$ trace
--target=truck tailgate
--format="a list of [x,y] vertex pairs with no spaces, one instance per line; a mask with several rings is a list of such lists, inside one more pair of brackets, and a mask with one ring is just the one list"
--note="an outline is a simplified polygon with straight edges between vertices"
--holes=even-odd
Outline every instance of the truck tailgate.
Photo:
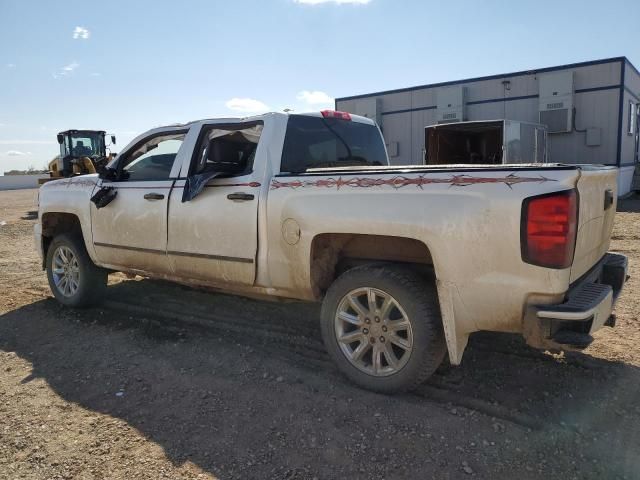
[[610,239],[617,203],[617,171],[616,167],[594,166],[580,166],[581,172],[577,185],[579,200],[578,230],[574,260],[571,270],[570,281],[574,282],[589,270],[595,263],[599,261],[609,248]]

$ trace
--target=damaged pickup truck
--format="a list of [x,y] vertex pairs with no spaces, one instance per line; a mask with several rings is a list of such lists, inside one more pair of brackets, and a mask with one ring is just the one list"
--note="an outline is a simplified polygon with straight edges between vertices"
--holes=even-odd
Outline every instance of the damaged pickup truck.
[[325,346],[340,370],[360,386],[385,393],[414,388],[430,376],[448,354],[451,364],[459,365],[470,334],[481,330],[520,333],[533,347],[548,349],[585,349],[593,340],[592,334],[603,326],[614,326],[613,305],[626,279],[627,257],[607,252],[616,208],[616,169],[611,167],[552,164],[481,166],[390,166],[381,132],[372,120],[342,112],[326,111],[313,114],[272,113],[244,119],[212,119],[154,129],[138,137],[99,175],[85,175],[46,183],[39,191],[39,218],[34,235],[53,294],[64,306],[81,307],[98,303],[105,293],[108,273],[118,271],[243,294],[260,294],[322,303],[321,324]]

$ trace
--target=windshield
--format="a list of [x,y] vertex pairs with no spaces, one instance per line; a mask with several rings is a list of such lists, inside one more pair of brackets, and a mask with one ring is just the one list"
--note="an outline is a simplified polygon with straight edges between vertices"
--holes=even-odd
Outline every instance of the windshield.
[[104,138],[101,133],[83,132],[77,132],[79,133],[70,134],[64,143],[64,149],[63,156],[84,157],[104,156],[105,153]]
[[328,118],[299,115],[290,115],[288,122],[284,144],[281,167],[281,172],[298,173],[314,168],[357,166],[377,166],[388,165],[387,157],[383,140],[378,128],[374,125],[333,118]]

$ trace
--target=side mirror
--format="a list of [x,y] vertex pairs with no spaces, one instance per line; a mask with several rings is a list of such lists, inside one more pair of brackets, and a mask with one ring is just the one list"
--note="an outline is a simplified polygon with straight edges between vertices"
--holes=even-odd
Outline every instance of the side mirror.
[[111,167],[105,167],[105,168],[101,170],[99,174],[99,178],[104,180],[115,181],[117,180],[117,171],[115,168]]
[[59,144],[63,144],[64,140],[64,136],[61,134],[57,134],[57,141]]
[[116,137],[115,135],[111,135],[111,142],[114,146],[116,143]]

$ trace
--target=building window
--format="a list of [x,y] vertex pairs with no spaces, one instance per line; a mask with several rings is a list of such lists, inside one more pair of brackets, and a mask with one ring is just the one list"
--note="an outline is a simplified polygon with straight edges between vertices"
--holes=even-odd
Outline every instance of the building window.
[[635,133],[636,129],[637,114],[638,110],[638,105],[632,102],[629,102],[629,106],[628,127],[628,135],[632,135]]

